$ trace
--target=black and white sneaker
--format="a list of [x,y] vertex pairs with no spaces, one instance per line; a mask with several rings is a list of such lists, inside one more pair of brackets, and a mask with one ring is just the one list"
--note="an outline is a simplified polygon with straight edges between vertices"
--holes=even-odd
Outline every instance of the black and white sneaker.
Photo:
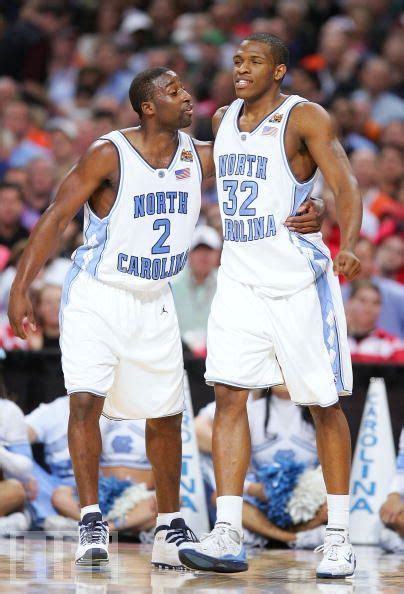
[[158,526],[155,531],[155,534],[152,553],[152,565],[160,569],[166,569],[183,570],[187,569],[181,562],[178,555],[180,545],[189,542],[195,543],[199,541],[193,532],[186,524],[182,518],[177,518],[171,521],[170,526],[166,525]]
[[79,524],[79,544],[76,551],[75,560],[76,565],[81,566],[98,566],[107,564],[109,560],[108,552],[109,534],[108,524],[102,520],[102,515],[99,513],[87,513]]

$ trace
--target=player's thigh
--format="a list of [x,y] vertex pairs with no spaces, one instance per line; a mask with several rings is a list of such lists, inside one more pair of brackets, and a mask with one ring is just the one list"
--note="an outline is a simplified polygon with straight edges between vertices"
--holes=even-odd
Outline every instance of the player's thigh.
[[332,292],[325,275],[315,283],[296,294],[286,298],[267,301],[268,310],[270,314],[276,354],[292,399],[298,404],[328,406],[336,402],[339,394],[350,392],[349,378],[343,374],[348,367],[342,359],[345,354],[341,347],[341,338],[336,309],[334,305]]
[[264,387],[284,382],[275,357],[273,345],[266,321],[266,312],[262,297],[258,296],[253,288],[236,282],[221,274],[219,275],[217,292],[213,301],[208,324],[206,375],[206,382],[212,384],[219,383],[242,388],[253,388]]
[[116,369],[114,383],[104,405],[104,414],[109,417],[130,419],[155,418],[174,415],[184,411],[184,371],[181,340],[176,312],[171,290],[168,288],[157,296],[144,300],[140,307],[141,322],[136,336],[127,340],[125,348],[120,354],[119,363]]
[[119,320],[118,316],[119,304],[111,298],[109,288],[82,272],[77,277],[71,287],[68,300],[64,305],[61,314],[61,335],[60,342],[62,354],[62,363],[67,393],[87,392],[104,397],[112,385],[114,377],[114,371],[117,364],[116,344],[119,339]]

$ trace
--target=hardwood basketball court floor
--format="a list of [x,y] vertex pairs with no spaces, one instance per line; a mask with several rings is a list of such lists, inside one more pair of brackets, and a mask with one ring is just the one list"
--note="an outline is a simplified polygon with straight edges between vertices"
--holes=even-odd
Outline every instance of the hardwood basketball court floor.
[[315,569],[320,557],[309,551],[277,550],[254,551],[250,555],[250,571],[241,574],[221,575],[212,573],[163,571],[152,569],[150,565],[151,546],[125,543],[112,543],[110,550],[111,561],[108,569],[94,571],[75,567],[73,561],[75,543],[70,541],[30,538],[0,539],[0,592],[9,594],[20,593],[40,594],[57,593],[95,594],[135,593],[154,594],[173,594],[177,592],[224,594],[251,594],[265,592],[272,594],[404,594],[404,555],[387,555],[375,547],[356,547],[358,565],[355,577],[344,580],[315,580]]

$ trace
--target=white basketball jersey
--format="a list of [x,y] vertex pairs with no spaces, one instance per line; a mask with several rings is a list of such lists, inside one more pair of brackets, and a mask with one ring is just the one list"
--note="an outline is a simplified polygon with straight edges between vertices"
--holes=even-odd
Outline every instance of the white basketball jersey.
[[178,148],[168,168],[156,169],[146,162],[121,131],[113,131],[100,139],[112,141],[119,155],[120,179],[116,200],[109,214],[101,220],[86,202],[84,208],[84,244],[73,254],[74,264],[102,282],[127,290],[154,291],[163,288],[172,277],[179,273],[186,264],[190,242],[200,212],[201,194],[201,169],[199,157],[191,138],[183,132],[178,132]]
[[309,197],[313,187],[313,177],[304,183],[298,182],[291,171],[286,156],[284,142],[285,131],[291,109],[297,104],[307,100],[294,95],[287,97],[277,109],[270,113],[250,132],[239,131],[238,121],[245,101],[238,99],[230,105],[221,122],[214,146],[218,197],[222,218],[224,241],[221,263],[223,272],[240,283],[263,287],[268,295],[275,297],[294,293],[312,283],[318,275],[322,274],[329,261],[329,252],[322,241],[320,233],[303,236],[289,231],[284,225],[285,218],[296,213],[299,206]]

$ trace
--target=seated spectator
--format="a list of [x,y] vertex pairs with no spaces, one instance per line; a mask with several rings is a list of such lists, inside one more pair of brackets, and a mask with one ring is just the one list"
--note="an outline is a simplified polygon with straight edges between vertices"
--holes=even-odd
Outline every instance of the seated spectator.
[[29,235],[28,230],[21,224],[21,220],[23,209],[23,196],[20,187],[17,185],[4,182],[0,184],[0,244],[10,249],[21,239],[26,239]]
[[[100,422],[103,444],[101,460],[100,501],[110,505],[114,490],[120,489],[125,500],[108,509],[111,529],[128,530],[147,530],[154,526],[156,505],[153,493],[149,490],[153,485],[152,471],[145,452],[145,421],[112,421],[101,417]],[[44,526],[45,530],[52,532],[56,530],[76,530],[80,514],[71,459],[68,448],[67,435],[69,412],[69,396],[63,396],[48,404],[42,404],[26,417],[30,441],[43,443],[45,447],[45,461],[50,470],[50,474],[35,463],[34,474],[38,481],[39,495],[33,506],[36,523]]]
[[357,122],[355,116],[354,107],[352,101],[348,98],[344,96],[337,96],[331,104],[330,109],[331,113],[334,117],[335,122],[338,135],[342,144],[348,155],[354,151],[359,150],[371,151],[375,153],[377,149],[376,145],[357,131]]
[[57,171],[55,180],[60,181],[66,175],[73,165],[78,159],[75,144],[78,134],[77,126],[74,122],[66,118],[57,117],[49,120],[46,127],[50,135],[51,147],[55,161]]
[[[385,144],[382,148],[379,156],[377,169],[378,173],[379,185],[382,191],[396,199],[398,195],[399,187],[404,175],[404,159],[403,152],[401,148],[392,144]],[[404,217],[403,212],[400,216]]]
[[382,242],[377,251],[376,257],[376,261],[379,271],[381,277],[399,282],[404,284],[404,239],[398,235],[390,235]]
[[404,120],[404,101],[396,95],[390,92],[393,82],[388,62],[380,57],[376,56],[368,59],[363,66],[360,72],[360,77],[362,88],[353,93],[353,99],[370,100],[371,104],[371,111],[372,119],[382,126],[386,125],[393,120]]
[[39,219],[40,215],[44,212],[51,202],[52,195],[55,189],[56,177],[57,172],[55,162],[49,158],[35,158],[29,162],[27,169],[28,173],[28,192],[26,200],[26,204],[22,218],[22,223],[31,231]]
[[38,291],[37,300],[34,306],[34,314],[36,322],[36,331],[29,328],[27,336],[28,346],[30,350],[40,350],[46,348],[60,349],[59,342],[60,333],[59,324],[59,311],[62,292],[61,286],[56,285],[46,284]]
[[[250,470],[245,485],[245,499],[243,507],[243,527],[249,531],[247,539],[250,545],[264,546],[270,540],[286,543],[290,546],[298,548],[313,548],[322,542],[325,528],[323,526],[327,519],[325,504],[326,498],[325,487],[321,478],[321,503],[312,515],[312,520],[293,525],[291,521],[287,527],[280,527],[268,518],[268,509],[271,505],[264,487],[258,476],[266,467],[277,463],[282,472],[288,471],[282,466],[286,460],[286,465],[301,464],[308,468],[314,468],[318,463],[317,452],[315,444],[315,430],[308,410],[293,404],[285,386],[277,386],[266,396],[250,401],[247,408],[251,435],[251,448],[252,454]],[[194,422],[199,446],[204,455],[211,453],[212,444],[211,439],[215,404],[212,403],[200,411]],[[205,457],[204,470],[205,482],[210,479],[210,491],[214,490],[213,473],[209,471]],[[286,497],[293,494],[287,492]]]
[[211,305],[216,289],[217,269],[219,262],[221,243],[220,237],[214,229],[204,225],[200,225],[196,229],[192,240],[187,267],[172,287],[176,306],[180,329],[182,339],[197,356],[206,356],[206,345],[207,323]]
[[4,111],[3,118],[3,128],[8,131],[11,136],[13,145],[10,154],[8,162],[9,166],[14,167],[25,167],[32,159],[45,157],[49,157],[50,153],[48,143],[47,135],[39,129],[34,126],[31,110],[28,104],[20,100],[15,100],[7,105]]
[[393,553],[404,553],[404,427],[400,435],[399,452],[397,458],[396,473],[393,479],[387,499],[380,508],[380,517],[383,524],[380,535],[379,542],[381,546],[385,551]]
[[41,443],[44,447],[45,462],[50,472],[48,472],[34,461],[33,475],[38,485],[38,496],[30,503],[30,510],[35,527],[42,527],[45,519],[49,516],[55,514],[51,501],[52,495],[56,488],[62,485],[74,485],[75,483],[71,459],[68,448],[67,435],[67,427],[69,412],[69,396],[62,396],[47,404],[42,404],[25,417],[30,444]]
[[30,480],[32,468],[32,455],[27,436],[23,413],[17,405],[5,398],[0,398],[0,537],[15,531],[27,530],[31,522],[28,514],[23,513],[26,497],[26,492],[23,484]]
[[353,362],[382,363],[404,363],[404,342],[398,337],[390,334],[377,326],[381,308],[381,292],[377,286],[366,280],[360,280],[352,283],[350,296],[346,305],[348,337]]
[[[380,316],[377,322],[377,327],[380,327],[392,334],[396,334],[404,339],[404,286],[393,280],[381,277],[377,275],[377,268],[375,260],[376,250],[376,246],[367,238],[361,237],[356,245],[355,252],[361,262],[361,269],[360,274],[357,280],[365,279],[371,282],[378,287],[381,293],[381,307]],[[344,301],[346,302],[349,297],[351,290],[351,284],[346,282],[341,288]]]
[[96,61],[97,65],[100,69],[104,79],[97,91],[97,96],[107,96],[114,97],[120,103],[124,102],[127,98],[129,87],[133,79],[133,75],[126,67],[125,60],[126,54],[122,51],[110,40],[105,40],[100,42],[96,52]]
[[[155,497],[152,491],[154,481],[151,466],[146,456],[145,443],[145,421],[113,421],[101,416],[100,425],[103,445],[100,463],[100,480],[99,484],[100,506],[109,523],[110,530],[116,530],[128,532],[135,535],[154,529],[157,509]],[[45,525],[47,530],[59,529],[63,526],[75,529],[80,518],[80,507],[76,490],[70,487],[58,487],[52,497],[53,504],[58,513],[65,518],[63,522],[55,517],[48,518]]]

